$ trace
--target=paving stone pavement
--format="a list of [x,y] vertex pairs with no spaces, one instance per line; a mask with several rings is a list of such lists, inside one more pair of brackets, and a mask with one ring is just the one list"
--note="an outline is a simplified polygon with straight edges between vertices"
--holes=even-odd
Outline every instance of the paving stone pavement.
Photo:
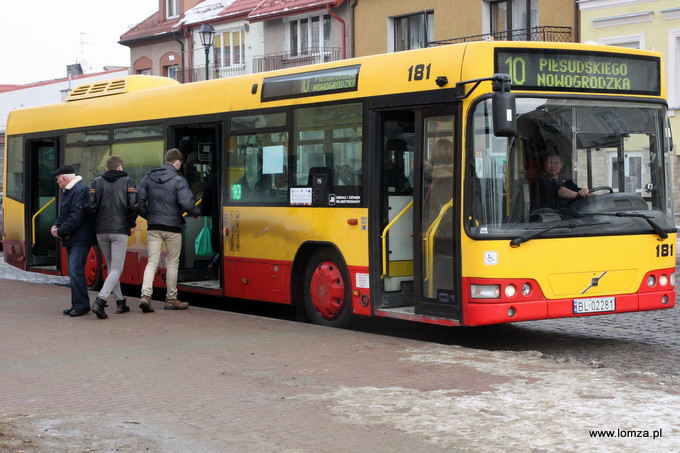
[[[622,376],[572,363],[557,363],[533,354],[478,350],[193,307],[185,311],[165,311],[157,301],[155,313],[141,314],[136,300],[128,299],[132,312],[118,315],[110,302],[107,321],[89,315],[73,318],[60,314],[69,304],[69,288],[0,278],[0,451],[179,452],[380,452],[605,451],[641,451],[652,445],[627,439],[589,440],[586,427],[612,428],[627,426],[649,412],[671,424],[680,407],[678,393],[645,376]],[[662,449],[680,447],[678,434],[663,421],[648,428],[665,428],[664,436],[653,445]],[[620,397],[618,390],[636,395]]]

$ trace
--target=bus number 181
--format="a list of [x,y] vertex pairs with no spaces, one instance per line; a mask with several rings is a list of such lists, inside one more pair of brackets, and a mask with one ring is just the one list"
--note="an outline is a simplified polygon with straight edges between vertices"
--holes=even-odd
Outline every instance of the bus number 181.
[[423,64],[419,64],[414,66],[413,65],[409,67],[408,72],[409,74],[408,81],[419,81],[425,79],[429,79],[430,77],[431,63],[426,66]]

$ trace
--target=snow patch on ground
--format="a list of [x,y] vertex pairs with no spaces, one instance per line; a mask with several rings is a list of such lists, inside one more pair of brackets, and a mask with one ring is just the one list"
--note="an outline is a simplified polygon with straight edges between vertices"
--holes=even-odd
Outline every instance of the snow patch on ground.
[[[403,432],[425,437],[433,444],[445,449],[459,449],[475,445],[474,452],[521,451],[558,452],[593,451],[608,453],[651,451],[680,451],[680,434],[674,428],[680,408],[680,396],[677,391],[645,376],[629,377],[608,369],[583,367],[577,364],[567,367],[542,359],[540,354],[470,350],[456,346],[428,345],[421,348],[405,350],[403,359],[416,365],[441,366],[450,368],[451,380],[455,381],[457,368],[469,367],[477,371],[510,378],[502,384],[492,385],[493,391],[481,391],[475,394],[454,389],[424,391],[412,388],[394,387],[342,387],[326,394],[306,397],[330,400],[332,413],[349,423],[390,426]],[[612,431],[614,438],[596,438],[589,436],[592,430]]]

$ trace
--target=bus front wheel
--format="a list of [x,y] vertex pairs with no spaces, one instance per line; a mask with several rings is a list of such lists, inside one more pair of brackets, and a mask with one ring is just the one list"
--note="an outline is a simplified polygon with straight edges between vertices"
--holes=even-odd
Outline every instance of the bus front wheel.
[[305,269],[304,281],[305,285],[305,308],[308,318],[315,324],[336,327],[345,327],[351,318],[351,298],[348,272],[336,252],[326,249],[315,252],[310,258]]

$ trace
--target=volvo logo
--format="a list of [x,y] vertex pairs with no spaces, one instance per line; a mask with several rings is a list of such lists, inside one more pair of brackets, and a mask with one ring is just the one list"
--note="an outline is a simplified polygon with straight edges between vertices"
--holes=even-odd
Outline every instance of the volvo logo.
[[581,293],[582,294],[586,293],[587,291],[593,287],[597,287],[599,284],[600,279],[602,279],[607,272],[608,271],[604,271],[599,277],[595,277],[591,279],[591,282],[589,286],[584,289]]

